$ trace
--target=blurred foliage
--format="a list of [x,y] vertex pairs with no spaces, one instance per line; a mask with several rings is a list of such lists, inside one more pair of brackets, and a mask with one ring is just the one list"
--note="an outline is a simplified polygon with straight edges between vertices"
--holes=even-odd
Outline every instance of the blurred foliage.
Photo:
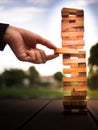
[[54,75],[54,77],[57,81],[62,82],[63,76],[64,75],[60,72],[56,72]]
[[53,76],[45,76],[47,77],[43,76],[44,77],[40,76],[40,74],[39,73],[34,66],[32,66],[26,71],[25,71],[21,69],[15,69],[17,68],[7,70],[7,69],[3,71],[0,75],[0,87],[3,88],[9,88],[22,87],[20,86],[29,88],[32,87],[39,87],[37,88],[42,87],[47,87],[47,88],[51,86],[52,87],[56,88],[56,86],[59,86],[59,88],[62,80],[62,73],[60,72],[55,73]]
[[90,52],[90,56],[88,60],[88,64],[92,66],[96,65],[97,67],[98,65],[98,43],[97,43],[91,47]]
[[25,81],[28,81],[28,84],[26,84],[30,86],[34,85],[34,83],[38,80],[39,76],[39,74],[37,70],[36,71],[35,67],[30,67],[26,73],[24,70],[20,69],[15,69],[17,68],[7,70],[7,69],[3,72],[0,74],[0,87],[4,87],[3,88],[7,87],[11,88],[9,87],[16,87],[23,86],[24,88],[25,84]]
[[1,83],[2,85],[0,86],[4,85],[3,86],[11,87],[15,86],[24,85],[22,83],[24,82],[22,82],[25,77],[26,79],[26,75],[24,71],[19,69],[9,69],[11,70],[6,70],[2,73],[0,77]]
[[62,98],[64,94],[63,90],[61,89],[57,89],[43,88],[28,88],[30,89],[21,87],[19,88],[0,88],[0,98],[19,98],[20,100],[20,98],[24,99],[33,98]]
[[30,83],[31,86],[37,83],[35,82],[38,82],[39,78],[39,73],[33,65],[32,68],[31,66],[28,70],[28,76]]
[[53,76],[55,80],[57,80],[58,83],[58,87],[62,87],[62,81],[64,76],[62,72],[56,72]]
[[90,57],[88,59],[88,65],[89,69],[87,81],[88,83],[88,87],[91,89],[98,89],[98,43],[97,43],[91,47],[90,52]]
[[[17,88],[0,88],[0,99],[3,98],[16,98],[23,99],[38,98],[59,98],[63,99],[63,96],[66,95],[70,95],[70,92],[66,91],[65,93],[62,88],[57,89],[47,88],[29,88],[19,87],[21,88],[17,87],[19,88],[15,87]],[[98,90],[94,90],[88,89],[87,96],[88,99],[98,99]]]

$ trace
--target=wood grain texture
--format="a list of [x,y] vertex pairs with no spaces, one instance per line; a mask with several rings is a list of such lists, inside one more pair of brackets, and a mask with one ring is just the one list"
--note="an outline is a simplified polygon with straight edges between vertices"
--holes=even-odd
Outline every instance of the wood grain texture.
[[58,48],[54,50],[55,53],[64,54],[78,54],[80,52],[76,49],[66,48]]

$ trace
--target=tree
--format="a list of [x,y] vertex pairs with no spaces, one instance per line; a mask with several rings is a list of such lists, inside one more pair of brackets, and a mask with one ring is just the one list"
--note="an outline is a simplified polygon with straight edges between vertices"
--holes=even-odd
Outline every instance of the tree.
[[0,87],[4,86],[3,85],[2,73],[1,75],[0,73]]
[[97,43],[91,47],[90,52],[90,56],[88,60],[88,64],[93,66],[96,65],[98,66],[98,43]]
[[1,76],[2,78],[3,85],[7,87],[19,86],[22,85],[24,78],[25,80],[26,75],[24,71],[20,69],[12,69],[8,70],[5,70],[2,74]]
[[29,68],[28,73],[28,77],[30,81],[30,84],[33,85],[39,80],[39,74],[35,67],[33,66]]
[[90,52],[90,57],[88,59],[88,63],[89,69],[88,78],[87,81],[88,79],[88,84],[89,88],[94,89],[98,89],[98,43],[97,43],[91,47]]
[[56,78],[57,82],[58,80],[59,86],[61,86],[63,77],[63,74],[60,72],[56,72],[53,77],[54,77],[55,80]]

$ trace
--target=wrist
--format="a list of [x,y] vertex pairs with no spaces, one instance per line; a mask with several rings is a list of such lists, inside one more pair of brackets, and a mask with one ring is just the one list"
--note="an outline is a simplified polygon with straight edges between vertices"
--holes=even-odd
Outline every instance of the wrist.
[[4,37],[4,35],[8,26],[9,26],[9,24],[1,23],[0,24],[0,51],[3,51],[6,45],[6,44],[3,39]]

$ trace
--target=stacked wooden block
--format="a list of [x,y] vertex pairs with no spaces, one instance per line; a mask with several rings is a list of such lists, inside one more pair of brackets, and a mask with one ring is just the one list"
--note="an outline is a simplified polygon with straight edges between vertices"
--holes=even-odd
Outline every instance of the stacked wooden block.
[[63,54],[63,59],[62,57],[63,65],[64,65],[63,72],[65,75],[65,77],[63,79],[63,90],[66,91],[71,91],[71,95],[67,96],[65,94],[63,101],[64,111],[72,111],[73,109],[77,109],[80,111],[85,111],[87,108],[87,98],[86,100],[87,92],[87,88],[86,69],[86,52],[84,49],[85,42],[84,41],[84,12],[83,10],[68,8],[63,8],[61,12],[62,16],[61,31],[62,44],[62,48],[57,48],[55,52]]

